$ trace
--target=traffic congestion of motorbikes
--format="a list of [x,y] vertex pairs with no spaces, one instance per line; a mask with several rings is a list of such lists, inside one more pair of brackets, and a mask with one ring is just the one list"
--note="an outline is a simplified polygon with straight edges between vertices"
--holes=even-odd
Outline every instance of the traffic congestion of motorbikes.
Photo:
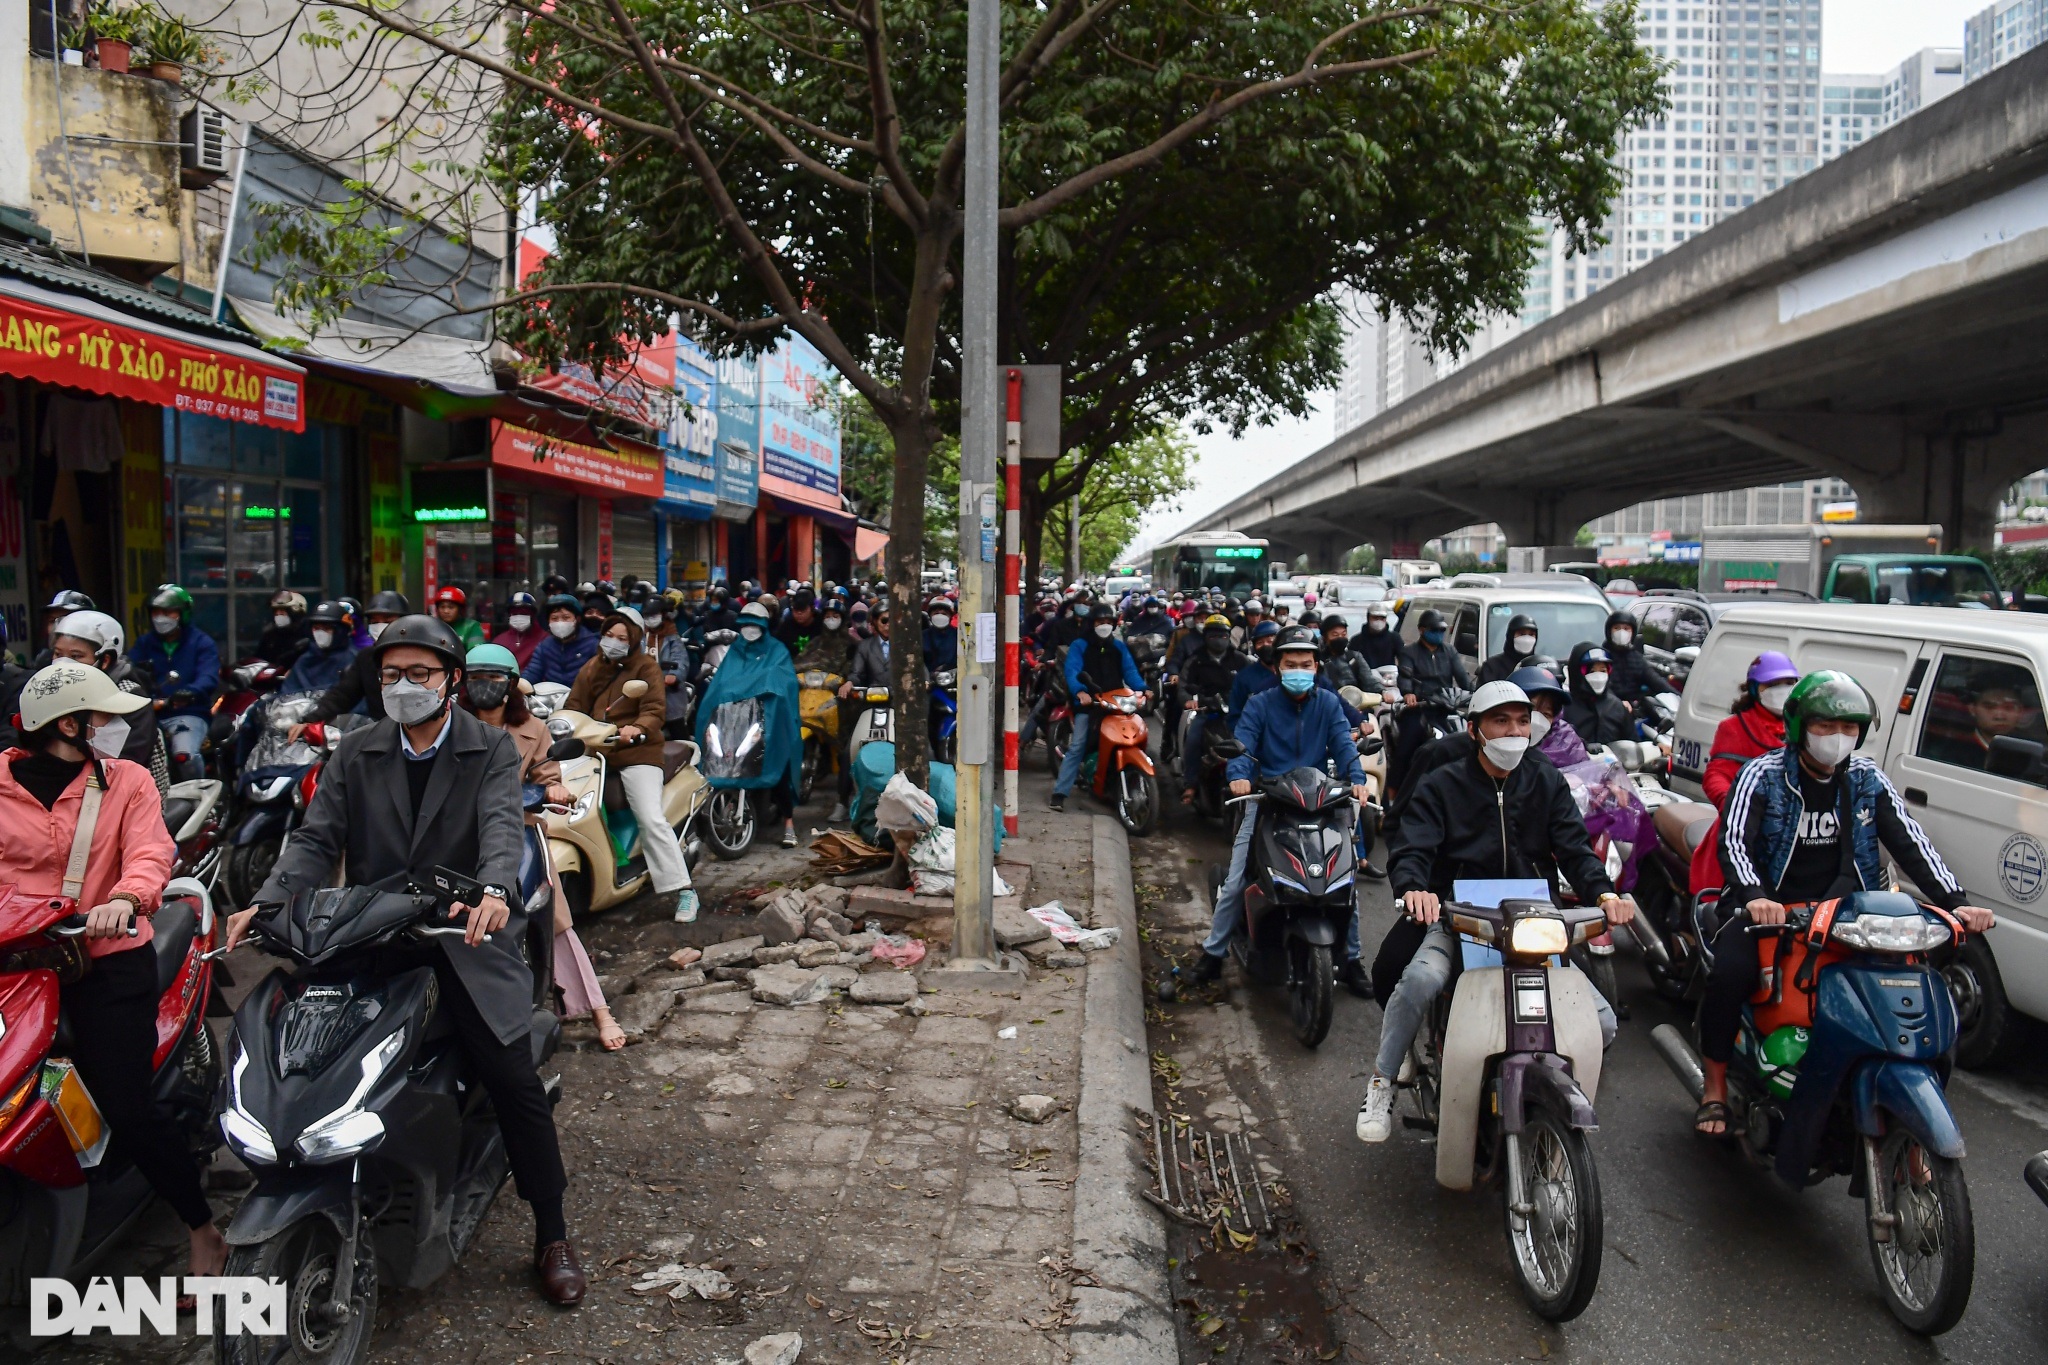
[[[368,1349],[378,1287],[424,1287],[461,1259],[508,1176],[535,1214],[535,1274],[547,1299],[573,1306],[588,1283],[561,1213],[562,1173],[543,1072],[567,1016],[591,1014],[605,1048],[624,1044],[574,926],[651,892],[678,921],[698,915],[693,865],[796,839],[795,807],[829,791],[832,824],[858,827],[895,768],[890,643],[915,638],[930,683],[932,758],[950,761],[959,693],[955,597],[940,587],[913,632],[893,631],[879,586],[717,584],[694,600],[634,581],[538,584],[476,614],[460,589],[441,588],[421,612],[397,592],[313,602],[281,592],[254,654],[223,661],[176,584],[155,592],[143,639],[75,592],[49,602],[32,664],[0,674],[0,819],[0,1161],[12,1193],[0,1212],[0,1303],[22,1303],[30,1279],[85,1274],[161,1196],[191,1227],[193,1273],[256,1276],[288,1286],[291,1357],[248,1334],[221,1338],[222,1360],[359,1360]],[[1696,1105],[1691,1126],[1797,1187],[1848,1176],[1885,1303],[1913,1331],[1945,1332],[1967,1309],[1975,1259],[1960,1129],[1944,1095],[1960,1031],[1952,962],[1991,926],[1863,745],[1895,700],[1850,674],[1765,648],[1740,664],[1690,800],[1676,788],[1675,735],[1689,677],[1644,652],[1638,615],[1603,601],[1595,634],[1551,639],[1537,612],[1510,615],[1469,659],[1445,610],[1394,591],[1317,605],[1205,590],[1109,594],[1046,583],[1020,638],[1024,758],[1050,768],[1055,812],[1082,791],[1139,838],[1175,818],[1230,828],[1233,853],[1208,876],[1215,923],[1200,949],[1156,984],[1164,1001],[1212,989],[1228,964],[1283,1005],[1302,1046],[1324,1042],[1339,988],[1379,1002],[1384,1016],[1355,1131],[1371,1147],[1412,1126],[1433,1133],[1439,1184],[1496,1191],[1517,1284],[1537,1314],[1561,1322],[1582,1313],[1598,1289],[1604,1235],[1596,1156],[1601,1056],[1629,1015],[1614,982],[1617,938],[1634,945],[1657,992],[1693,1012],[1690,1032],[1660,1026],[1653,1042]],[[256,1178],[229,1226],[215,1227],[197,1179],[223,1141]],[[226,1012],[223,956],[245,941],[281,965],[242,998],[224,1048],[205,1022]],[[1401,911],[1381,944],[1360,942],[1361,907]],[[2048,1200],[2048,1153],[2025,1176]]]

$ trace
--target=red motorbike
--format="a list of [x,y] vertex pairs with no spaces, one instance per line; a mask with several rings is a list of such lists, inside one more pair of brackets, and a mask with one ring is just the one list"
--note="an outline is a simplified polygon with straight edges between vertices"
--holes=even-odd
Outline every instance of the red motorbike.
[[1132,836],[1142,836],[1151,833],[1158,820],[1160,801],[1155,767],[1148,749],[1149,730],[1143,715],[1144,701],[1142,694],[1120,688],[1095,694],[1097,752],[1095,756],[1092,791],[1097,798],[1111,804],[1118,818]]
[[241,733],[255,705],[276,693],[289,674],[289,669],[258,657],[250,657],[239,662],[226,673],[223,685],[214,702],[204,749],[213,771],[231,784],[246,748],[240,741]]
[[[60,1006],[59,974],[67,954],[83,954],[84,917],[69,897],[31,895],[13,886],[0,886],[0,1180],[0,1305],[26,1305],[32,1278],[83,1276],[149,1207],[155,1193],[133,1164],[109,1155],[109,1133],[92,1096],[68,1059],[71,1033]],[[151,925],[160,996],[156,1024],[154,1094],[172,1114],[203,1170],[220,1142],[222,1055],[205,1022],[208,1012],[228,1013],[214,992],[212,950],[219,930],[207,890],[194,879],[171,881]]]

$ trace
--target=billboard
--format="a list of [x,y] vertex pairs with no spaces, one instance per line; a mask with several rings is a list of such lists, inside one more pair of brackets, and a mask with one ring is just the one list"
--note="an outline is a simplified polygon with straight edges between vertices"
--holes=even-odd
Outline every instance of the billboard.
[[836,373],[815,348],[799,337],[791,337],[761,358],[760,436],[762,488],[788,500],[840,511],[840,443]]
[[718,502],[738,508],[752,508],[758,504],[760,447],[759,380],[760,361],[747,357],[721,357],[716,362],[716,465],[713,488]]
[[687,516],[708,517],[716,501],[715,474],[718,421],[716,410],[716,361],[688,337],[676,335],[673,377],[674,399],[662,439],[665,509]]

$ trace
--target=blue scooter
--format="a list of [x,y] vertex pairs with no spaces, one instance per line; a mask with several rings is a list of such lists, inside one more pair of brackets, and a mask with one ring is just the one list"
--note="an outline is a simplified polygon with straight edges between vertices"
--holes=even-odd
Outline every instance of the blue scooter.
[[957,720],[957,703],[955,693],[957,682],[956,669],[936,670],[931,676],[930,699],[930,724],[932,759],[949,764],[954,761]]
[[[1770,999],[1745,1004],[1734,1058],[1727,1071],[1729,1131],[1757,1164],[1769,1164],[1796,1189],[1839,1175],[1850,1176],[1849,1194],[1864,1199],[1868,1245],[1887,1306],[1900,1322],[1918,1334],[1940,1334],[1958,1323],[1971,1296],[1975,1233],[1963,1170],[1964,1142],[1944,1092],[1958,1024],[1949,991],[1927,956],[1961,937],[1961,928],[1899,892],[1859,892],[1815,906],[1806,918],[1780,926],[1750,926],[1752,936],[1777,939],[1778,952],[1761,979]],[[1669,1024],[1652,1030],[1652,1043],[1698,1103],[1704,1088],[1696,1025],[1691,1043]],[[1699,941],[1710,951],[1720,919],[1712,900],[1695,908]],[[1810,1024],[1786,1002],[1793,992],[1811,994]]]

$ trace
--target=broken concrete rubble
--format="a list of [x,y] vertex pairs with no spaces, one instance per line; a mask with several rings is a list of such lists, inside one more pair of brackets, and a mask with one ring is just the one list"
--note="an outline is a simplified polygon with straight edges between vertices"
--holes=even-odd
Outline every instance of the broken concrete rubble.
[[751,961],[755,951],[765,945],[765,939],[760,935],[714,944],[705,949],[699,965],[708,973],[719,967],[739,964]]

